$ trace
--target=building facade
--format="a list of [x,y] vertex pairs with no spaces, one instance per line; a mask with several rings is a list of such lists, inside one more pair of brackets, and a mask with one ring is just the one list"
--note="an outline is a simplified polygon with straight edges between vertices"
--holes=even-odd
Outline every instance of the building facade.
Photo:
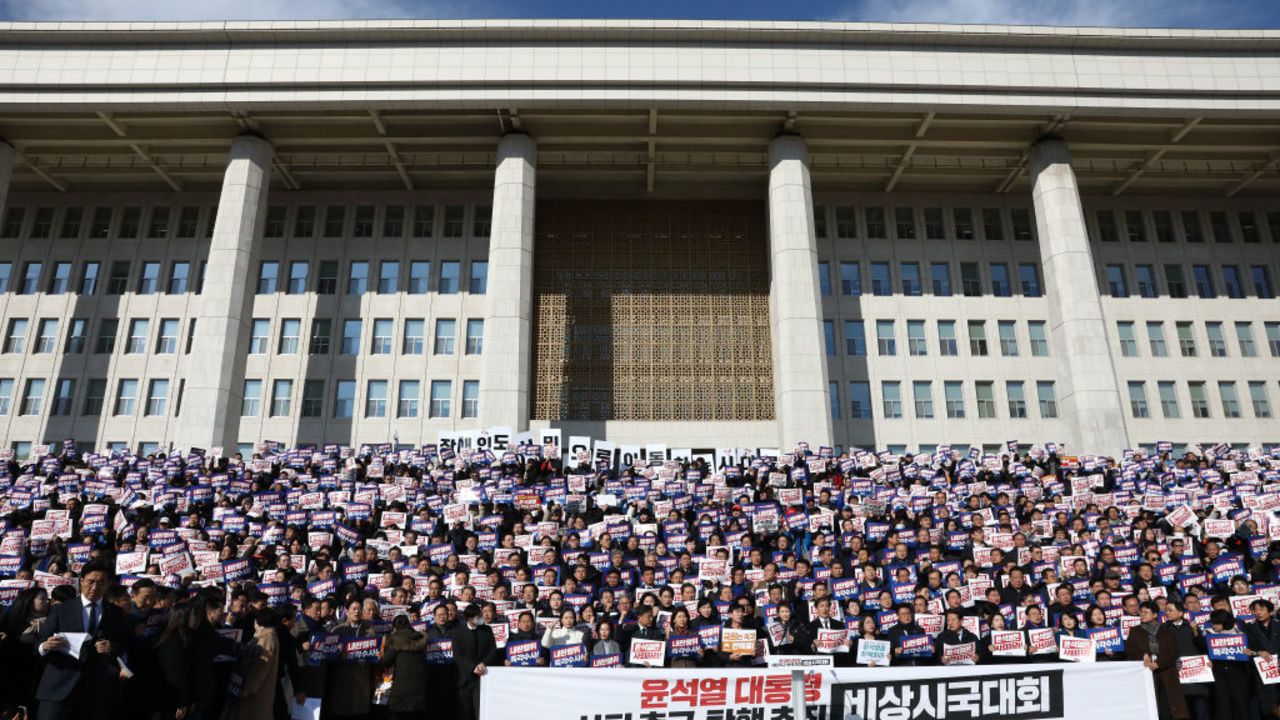
[[1134,445],[1280,442],[1280,199],[1280,33],[806,23],[611,21],[3,24],[0,39],[0,441],[16,452],[69,437],[95,447],[250,449],[255,443],[432,443],[444,433],[499,427],[686,447],[791,447],[797,442],[910,450],[1056,440],[1072,451],[1116,453]]

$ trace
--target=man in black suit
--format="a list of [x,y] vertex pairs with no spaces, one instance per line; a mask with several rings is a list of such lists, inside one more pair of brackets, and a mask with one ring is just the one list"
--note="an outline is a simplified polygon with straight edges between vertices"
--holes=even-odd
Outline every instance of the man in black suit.
[[[119,700],[119,665],[117,661],[125,640],[125,618],[119,607],[103,601],[110,578],[107,566],[91,561],[82,570],[78,597],[53,607],[41,631],[39,652],[47,661],[35,695],[39,703],[38,720],[101,720],[111,716]],[[69,652],[74,650],[63,633],[84,633],[89,636],[80,647],[78,659]]]
[[452,631],[454,661],[458,668],[458,690],[459,696],[458,717],[464,720],[477,720],[480,700],[480,678],[486,674],[488,665],[499,663],[502,659],[502,655],[496,644],[491,628],[481,622],[481,607],[471,603],[464,612],[465,622],[458,624]]

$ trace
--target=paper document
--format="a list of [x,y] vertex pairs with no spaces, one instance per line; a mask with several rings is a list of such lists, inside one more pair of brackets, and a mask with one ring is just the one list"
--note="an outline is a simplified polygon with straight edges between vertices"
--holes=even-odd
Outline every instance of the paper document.
[[303,703],[295,705],[291,716],[291,720],[319,720],[321,713],[321,699],[308,697]]
[[90,637],[88,633],[65,632],[58,634],[67,641],[68,647],[63,651],[74,658],[80,659],[81,652],[84,644]]

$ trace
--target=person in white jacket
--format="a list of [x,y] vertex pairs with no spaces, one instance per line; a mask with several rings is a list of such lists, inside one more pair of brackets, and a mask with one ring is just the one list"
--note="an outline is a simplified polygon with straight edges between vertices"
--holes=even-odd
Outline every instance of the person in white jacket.
[[542,648],[547,649],[560,646],[579,644],[584,641],[584,632],[577,627],[578,622],[576,612],[570,608],[566,608],[561,612],[558,626],[549,628],[545,631],[542,640]]

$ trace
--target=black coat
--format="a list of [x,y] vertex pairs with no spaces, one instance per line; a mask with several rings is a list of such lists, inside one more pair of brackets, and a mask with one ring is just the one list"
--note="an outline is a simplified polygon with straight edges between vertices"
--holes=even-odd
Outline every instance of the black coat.
[[161,675],[156,679],[161,682],[154,690],[156,694],[155,705],[166,717],[170,717],[177,708],[187,707],[196,703],[199,665],[193,642],[190,646],[184,646],[179,636],[174,634],[162,639],[155,651]]
[[486,625],[480,625],[472,629],[464,622],[460,622],[453,630],[452,634],[455,663],[458,668],[458,685],[460,689],[469,689],[480,684],[480,677],[474,673],[477,665],[483,664],[487,666],[499,664],[503,658],[501,651],[497,648],[491,628]]
[[[76,692],[105,708],[113,707],[119,698],[119,669],[115,655],[123,651],[127,638],[124,613],[111,603],[101,602],[102,614],[93,637],[85,641],[78,660],[63,652],[50,652],[45,656],[46,664],[35,695],[40,701],[63,702]],[[40,633],[40,644],[55,634],[66,632],[85,632],[84,606],[78,597],[52,607]],[[113,645],[111,653],[104,655],[96,652],[94,638],[109,640]]]
[[421,713],[427,710],[427,667],[424,654],[427,644],[426,635],[407,628],[394,631],[387,636],[382,654],[382,663],[393,670],[394,674],[387,708],[394,713]]

